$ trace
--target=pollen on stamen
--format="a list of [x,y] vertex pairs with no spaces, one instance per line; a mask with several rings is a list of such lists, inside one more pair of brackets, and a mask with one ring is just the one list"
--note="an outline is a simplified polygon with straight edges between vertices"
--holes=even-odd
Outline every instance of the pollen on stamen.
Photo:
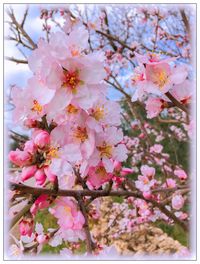
[[104,106],[100,107],[96,107],[93,111],[91,115],[93,117],[98,121],[102,119],[103,119],[104,115],[105,115]]
[[85,142],[86,139],[88,139],[87,129],[85,127],[83,128],[79,126],[75,129],[74,134],[74,138],[81,142],[81,143]]
[[105,157],[110,158],[112,157],[112,146],[108,145],[104,142],[103,143],[101,146],[97,146],[98,151],[100,152],[100,156],[101,158]]
[[33,100],[33,107],[30,109],[35,112],[40,113],[42,112],[42,107],[38,102],[37,100]]
[[82,82],[79,78],[79,74],[77,70],[72,72],[70,72],[66,70],[63,71],[64,75],[63,82],[63,87],[67,87],[71,89],[72,93],[76,94],[77,93],[77,89],[78,85],[82,84]]
[[66,108],[66,112],[69,114],[75,114],[80,110],[78,108],[71,104],[69,104]]

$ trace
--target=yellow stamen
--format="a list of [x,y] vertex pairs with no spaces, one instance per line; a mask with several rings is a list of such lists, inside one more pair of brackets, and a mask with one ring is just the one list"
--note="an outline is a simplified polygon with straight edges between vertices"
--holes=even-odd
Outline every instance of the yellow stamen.
[[51,158],[49,159],[54,158],[58,158],[58,149],[53,147],[51,147],[48,152],[47,154],[47,158]]
[[104,178],[107,176],[107,173],[104,167],[98,167],[95,171],[97,175],[98,173],[99,178],[103,179]]
[[81,141],[82,144],[86,139],[88,139],[87,131],[86,128],[83,128],[79,126],[75,129],[74,133],[74,137],[79,140]]
[[78,111],[78,107],[77,109],[74,105],[70,104],[66,107],[66,110],[69,115],[70,114],[76,114]]
[[35,112],[40,113],[42,112],[42,106],[37,102],[39,101],[35,100],[33,102],[33,107],[30,109]]
[[152,71],[152,80],[155,84],[159,86],[159,87],[161,90],[168,81],[168,77],[167,73],[163,70],[160,70],[156,69]]
[[71,53],[73,57],[80,55],[79,51],[75,49],[73,49],[72,48]]
[[149,181],[146,177],[143,181],[144,184],[148,184]]
[[102,119],[103,118],[105,113],[104,112],[104,107],[103,106],[101,107],[96,107],[96,108],[92,114],[91,115],[98,121]]
[[102,158],[104,157],[111,158],[112,156],[112,146],[108,145],[107,145],[104,141],[102,146],[98,146],[97,149],[98,149],[100,153],[100,157]]
[[64,206],[64,209],[67,214],[71,214],[71,208],[67,206]]

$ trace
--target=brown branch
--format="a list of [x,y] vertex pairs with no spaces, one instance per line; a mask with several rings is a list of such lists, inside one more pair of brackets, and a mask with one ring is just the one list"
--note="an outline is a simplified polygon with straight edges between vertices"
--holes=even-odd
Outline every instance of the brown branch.
[[136,48],[134,48],[136,47],[132,48],[129,46],[124,42],[117,37],[112,35],[99,30],[96,30],[96,34],[97,33],[104,36],[108,38],[108,40],[112,40],[117,42],[123,46],[123,47],[128,49],[132,51],[135,51]]
[[6,56],[5,58],[6,60],[14,62],[18,64],[28,64],[28,61],[26,60],[19,59],[12,57],[10,57]]
[[189,36],[190,34],[190,27],[189,22],[184,10],[182,8],[180,11],[183,23],[184,23],[186,30],[188,34]]
[[157,118],[158,122],[163,123],[175,123],[176,124],[181,122],[179,120],[171,119],[163,119],[159,117],[158,116],[158,120]]
[[182,104],[169,92],[165,93],[165,94],[174,104],[176,106],[188,114],[188,111],[186,107]]
[[21,26],[20,22],[19,24],[15,17],[13,10],[12,9],[9,11],[7,11],[7,13],[10,18],[12,22],[12,24],[14,24],[16,28],[15,29],[19,34],[23,34],[22,35],[29,43],[33,49],[36,49],[37,48],[37,44],[35,44],[31,37],[28,34],[24,29],[22,26],[23,24]]
[[70,196],[76,198],[81,196],[82,197],[88,196],[94,198],[108,196],[130,196],[138,198],[142,198],[142,195],[138,194],[138,192],[118,191],[98,190],[63,190],[59,189],[58,191],[52,189],[38,188],[31,187],[23,184],[10,182],[10,188],[12,191],[16,190],[20,192],[21,194],[25,194],[27,193],[35,195],[33,196],[38,196],[42,194],[46,194],[52,196],[56,196],[54,195],[61,196]]
[[27,5],[23,18],[23,19],[21,23],[21,27],[23,28],[28,14],[29,9]]
[[94,243],[92,241],[91,232],[90,234],[88,219],[86,208],[84,203],[82,197],[78,195],[76,198],[80,208],[80,210],[82,213],[85,219],[85,222],[83,227],[85,231],[86,237],[86,241],[87,249],[88,253],[92,253],[92,252],[94,248]]

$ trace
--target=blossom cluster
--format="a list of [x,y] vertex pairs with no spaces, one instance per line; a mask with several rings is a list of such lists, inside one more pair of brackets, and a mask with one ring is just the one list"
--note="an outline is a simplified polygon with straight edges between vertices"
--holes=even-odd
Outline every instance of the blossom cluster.
[[[38,48],[33,51],[28,60],[29,66],[34,75],[27,81],[27,87],[23,89],[14,86],[12,93],[12,97],[15,107],[13,115],[15,122],[32,130],[31,137],[24,145],[14,151],[10,151],[9,156],[10,161],[21,170],[16,181],[21,182],[35,182],[36,186],[43,186],[49,183],[58,184],[58,189],[74,189],[76,178],[76,173],[79,173],[81,178],[86,178],[87,188],[98,188],[114,177],[115,164],[119,164],[127,158],[127,150],[124,143],[122,130],[118,128],[120,124],[120,106],[115,102],[109,101],[106,97],[107,88],[103,81],[106,76],[104,68],[104,56],[102,52],[88,53],[88,32],[81,24],[77,24],[70,32],[64,30],[52,34],[49,43],[41,39],[38,44]],[[83,229],[85,221],[84,217],[77,207],[75,201],[68,198],[59,198],[51,202],[47,195],[40,195],[29,210],[34,218],[38,210],[49,207],[49,212],[57,219],[59,239],[68,240],[69,230],[74,231]],[[24,218],[20,224],[20,234],[31,236],[33,228],[33,220],[27,222]],[[124,175],[131,172],[124,169]]]
[[134,75],[132,77],[132,84],[135,88],[135,91],[132,97],[133,101],[139,100],[143,100],[147,99],[145,102],[147,114],[147,118],[152,118],[157,116],[166,108],[173,106],[174,105],[170,105],[171,101],[166,95],[169,91],[173,97],[184,105],[188,105],[190,103],[192,94],[192,82],[188,78],[188,74],[189,70],[187,65],[183,64],[178,64],[180,65],[173,64],[177,58],[161,59],[160,55],[155,54],[151,53],[145,55],[141,55],[137,53],[135,53],[138,64],[134,71]]

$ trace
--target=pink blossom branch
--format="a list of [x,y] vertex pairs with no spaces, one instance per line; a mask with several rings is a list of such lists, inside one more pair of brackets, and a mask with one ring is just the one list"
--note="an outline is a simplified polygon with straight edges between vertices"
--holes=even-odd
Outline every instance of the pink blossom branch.
[[[175,214],[167,209],[165,206],[165,204],[159,203],[157,201],[150,199],[146,199],[143,197],[142,199],[146,201],[151,203],[154,206],[158,208],[159,208],[159,210],[171,219],[180,226],[181,226],[184,231],[188,231],[188,225],[175,216]],[[136,189],[135,188],[134,184],[129,180],[127,180],[126,183],[128,187],[132,190]]]
[[63,190],[59,189],[58,191],[51,189],[40,188],[36,188],[21,184],[14,183],[10,183],[10,188],[12,191],[16,190],[22,193],[23,194],[30,193],[28,194],[33,194],[34,196],[38,196],[42,194],[46,194],[52,196],[69,196],[73,197],[78,200],[79,199],[85,197],[90,197],[95,198],[109,196],[113,196],[132,197],[139,198],[151,203],[153,205],[158,208],[166,215],[176,223],[180,225],[185,231],[188,231],[188,226],[174,215],[174,214],[165,208],[165,205],[154,200],[144,198],[142,194],[140,192],[136,191],[135,192],[135,187],[131,180],[127,180],[126,182],[127,186],[133,191],[121,190],[114,191],[110,190]]

